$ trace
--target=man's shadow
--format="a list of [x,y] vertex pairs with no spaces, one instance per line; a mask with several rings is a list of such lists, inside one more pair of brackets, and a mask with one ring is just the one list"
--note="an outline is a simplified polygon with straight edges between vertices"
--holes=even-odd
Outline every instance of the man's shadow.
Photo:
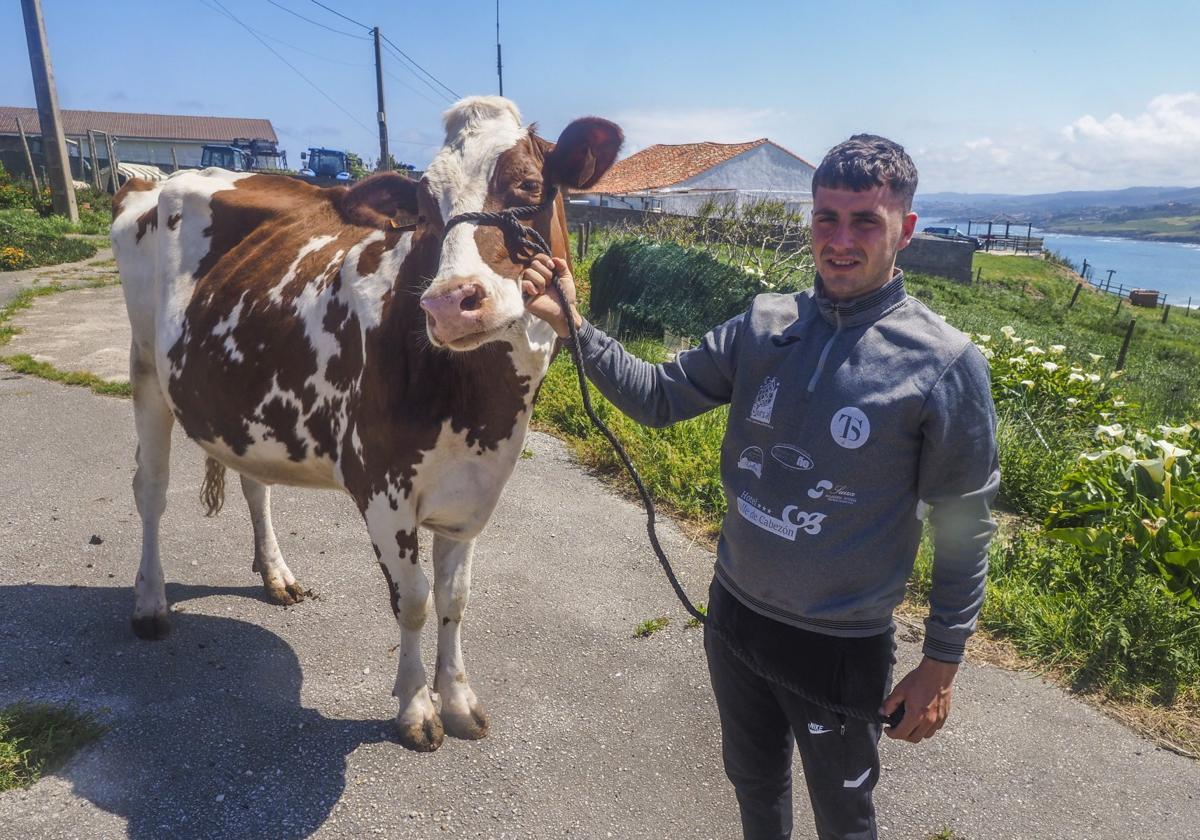
[[[103,809],[126,819],[130,838],[193,837],[307,838],[325,821],[345,788],[345,757],[360,745],[390,739],[389,720],[334,720],[300,704],[302,672],[294,650],[276,635],[246,621],[182,612],[172,613],[172,632],[165,641],[149,643],[134,638],[129,623],[133,595],[129,588],[30,585],[0,586],[0,706],[17,700],[73,702],[82,710],[99,710],[110,730],[61,772],[76,792]],[[167,584],[168,599],[173,605],[208,596],[234,593],[261,600],[261,587],[210,587]]]

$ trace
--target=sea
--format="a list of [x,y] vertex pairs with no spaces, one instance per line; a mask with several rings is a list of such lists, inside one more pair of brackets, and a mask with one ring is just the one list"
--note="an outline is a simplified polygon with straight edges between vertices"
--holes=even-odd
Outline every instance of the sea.
[[[1126,289],[1137,288],[1153,289],[1167,295],[1166,302],[1174,307],[1187,306],[1190,298],[1192,308],[1200,308],[1200,245],[1192,244],[1148,241],[1114,237],[1073,235],[1045,232],[1033,227],[1033,235],[1045,238],[1044,247],[1070,260],[1078,269],[1085,259],[1093,267],[1092,280],[1103,283],[1112,268],[1112,286],[1123,285]],[[920,217],[918,221],[918,230],[930,225],[957,227],[960,232],[967,233],[968,222]],[[1010,230],[1014,235],[1026,231],[1025,225],[1013,225]],[[977,225],[973,225],[971,233],[976,233]]]

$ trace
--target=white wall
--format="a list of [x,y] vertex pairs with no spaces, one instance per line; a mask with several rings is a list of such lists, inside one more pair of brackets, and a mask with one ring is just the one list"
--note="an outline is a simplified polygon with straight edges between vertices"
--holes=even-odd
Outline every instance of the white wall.
[[812,177],[815,169],[769,142],[742,153],[691,178],[671,186],[672,190],[686,188],[728,188],[740,190],[761,190],[784,193],[810,193]]

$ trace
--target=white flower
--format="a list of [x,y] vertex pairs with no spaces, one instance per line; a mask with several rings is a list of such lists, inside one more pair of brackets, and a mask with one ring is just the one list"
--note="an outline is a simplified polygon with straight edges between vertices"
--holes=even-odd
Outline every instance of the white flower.
[[980,343],[988,344],[992,339],[992,335],[979,334],[977,337]]
[[1191,454],[1191,450],[1180,448],[1165,440],[1157,440],[1153,443],[1158,446],[1163,455],[1164,464],[1169,468],[1176,458],[1183,457]]
[[1008,360],[1010,365],[1017,367],[1021,367],[1025,366],[1028,360],[1023,357],[1010,357]]
[[1101,377],[1096,374],[1087,374],[1087,379],[1090,383],[1095,384],[1101,382]]
[[1093,353],[1088,353],[1091,360],[1094,364],[1102,361],[1104,357],[1100,355]]
[[995,356],[994,351],[987,347],[979,348],[982,355],[988,360],[992,360]]
[[1022,345],[1024,342],[1020,337],[1013,335],[1008,336],[1011,343],[1018,346]]
[[1191,426],[1185,423],[1184,425],[1173,427],[1165,425],[1158,425],[1159,432],[1166,436],[1186,435],[1191,431]]
[[1078,398],[1071,397],[1066,399],[1066,404],[1070,407],[1075,407],[1079,402]]
[[1080,373],[1076,372],[1071,372],[1068,376],[1068,382],[1082,382],[1086,381],[1085,376]]
[[1100,412],[1099,415],[1101,419],[1106,421],[1114,415],[1110,412]]
[[1137,454],[1133,448],[1127,445],[1122,445],[1113,450],[1113,454],[1119,454],[1127,460],[1132,462],[1136,459]]
[[1056,344],[1049,346],[1049,352],[1053,355],[1061,355],[1065,353],[1066,349],[1065,345]]
[[1021,384],[1025,386],[1029,389],[1033,389],[1036,385],[1035,381],[1029,380],[1021,380]]
[[1042,363],[1042,368],[1048,372],[1053,373],[1059,369],[1059,366],[1053,362],[1047,361]]
[[1117,398],[1113,398],[1112,403],[1113,407],[1123,407],[1127,405],[1125,400]]
[[1024,345],[1032,345],[1036,342],[1032,339],[1024,339],[1023,342]]
[[1132,462],[1134,464],[1143,467],[1153,480],[1157,483],[1161,483],[1165,480],[1166,472],[1162,460],[1156,459],[1139,459]]
[[1098,425],[1095,432],[1096,438],[1108,437],[1116,440],[1123,439],[1125,432],[1124,427],[1119,423],[1115,423],[1110,425]]
[[1040,348],[1036,346],[1029,346],[1025,348],[1025,353],[1032,356],[1043,355],[1045,354],[1045,351]]
[[1102,460],[1112,454],[1112,450],[1100,450],[1102,451],[1085,452],[1080,454],[1078,461],[1085,461],[1094,462]]
[[1000,328],[1000,332],[1010,339],[1015,335],[1015,330],[1011,325],[1006,325]]
[[1110,373],[1109,376],[1110,379],[1113,380],[1120,378],[1124,374],[1124,370],[1118,370]]

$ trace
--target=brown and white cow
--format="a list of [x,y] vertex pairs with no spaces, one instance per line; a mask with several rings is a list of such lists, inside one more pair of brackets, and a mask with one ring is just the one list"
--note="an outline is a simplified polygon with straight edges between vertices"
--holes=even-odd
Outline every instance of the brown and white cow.
[[[446,733],[476,739],[487,734],[488,719],[466,677],[459,630],[469,594],[473,548],[522,449],[534,398],[556,347],[552,329],[525,312],[518,276],[529,259],[499,229],[463,223],[445,233],[445,221],[460,213],[542,203],[552,188],[587,188],[610,167],[623,140],[618,126],[595,117],[576,120],[553,145],[522,125],[516,106],[502,98],[463,99],[444,114],[446,140],[419,184],[390,172],[351,186],[323,190],[287,177],[208,170],[178,173],[162,184],[132,181],[116,196],[112,236],[133,333],[130,362],[138,445],[134,491],[143,526],[142,556],[135,584],[134,631],[143,638],[161,638],[170,630],[158,536],[166,499],[170,437],[175,419],[215,462],[238,471],[254,528],[254,564],[272,601],[292,603],[304,594],[281,556],[271,524],[269,486],[276,483],[345,490],[362,511],[402,634],[396,683],[399,739],[413,750],[435,750]],[[438,630],[438,661],[431,693],[420,651],[420,634],[430,606],[430,586],[418,562],[418,527],[432,531],[433,598]],[[542,234],[556,256],[567,257],[569,240],[560,196],[527,222]]]

